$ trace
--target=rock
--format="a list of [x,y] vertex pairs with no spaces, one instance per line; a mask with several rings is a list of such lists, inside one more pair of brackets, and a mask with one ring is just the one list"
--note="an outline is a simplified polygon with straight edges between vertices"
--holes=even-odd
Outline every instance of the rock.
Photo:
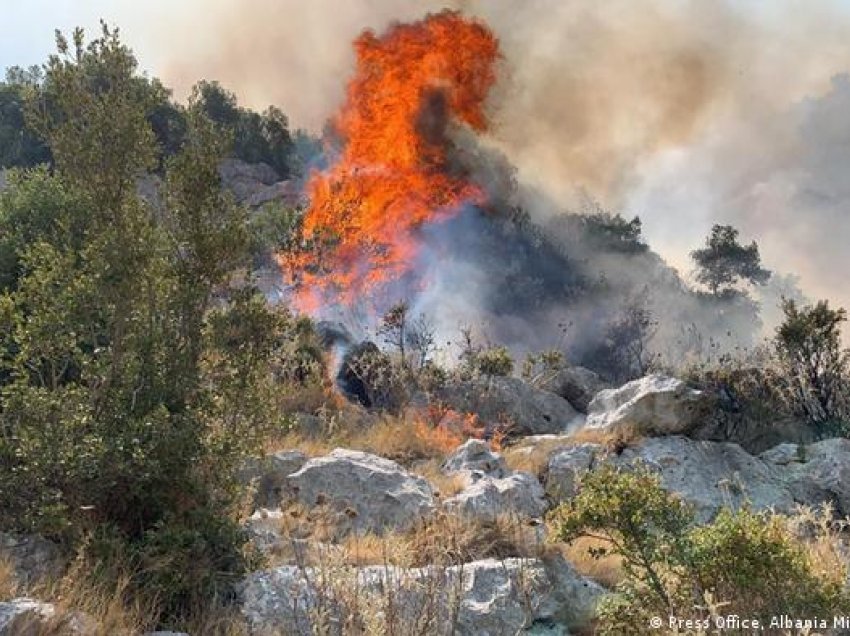
[[758,455],[783,443],[806,444],[816,441],[816,433],[813,427],[802,419],[787,417],[766,421],[760,418],[748,417],[744,412],[723,410],[723,399],[717,399],[718,408],[712,410],[708,417],[693,430],[688,432],[688,436],[695,439],[715,441],[727,441],[737,443],[751,454]]
[[285,450],[260,458],[249,458],[243,465],[239,473],[239,480],[245,484],[254,483],[256,490],[254,502],[257,508],[273,508],[279,506],[284,496],[284,490],[287,476],[298,471],[309,460],[305,454],[297,450]]
[[589,405],[586,427],[591,429],[620,430],[632,430],[639,435],[670,435],[686,433],[697,425],[708,410],[708,400],[703,392],[690,388],[680,380],[657,374],[653,374],[626,384],[620,388],[601,391]]
[[476,414],[481,421],[493,427],[503,424],[509,425],[511,432],[522,435],[552,434],[567,433],[577,429],[583,424],[584,418],[564,398],[549,392],[534,388],[517,378],[505,377],[495,377],[449,384],[436,393],[437,399],[458,412]]
[[544,490],[536,478],[529,473],[519,472],[503,478],[482,476],[456,495],[445,500],[443,505],[447,509],[459,512],[471,517],[491,519],[500,514],[512,514],[528,518],[537,518],[542,517],[547,508]]
[[[431,567],[414,569],[374,566],[334,573],[333,584],[331,574],[311,568],[300,569],[295,566],[285,566],[250,575],[240,587],[243,614],[253,634],[280,633],[297,635],[313,633],[315,616],[321,612],[330,633],[342,633],[341,625],[346,624],[345,608],[358,607],[362,611],[385,617],[392,612],[397,627],[416,624],[426,633],[453,633],[478,636],[518,633],[532,625],[578,629],[588,628],[603,588],[577,574],[563,559],[547,561],[511,558],[503,560],[488,559],[446,568]],[[349,594],[348,603],[341,603],[340,594]]]
[[618,456],[610,456],[604,460],[625,468],[641,462],[660,474],[662,486],[669,491],[676,493],[695,507],[697,519],[702,522],[710,521],[724,505],[735,510],[748,503],[753,509],[760,510],[772,508],[780,512],[791,511],[794,506],[794,499],[780,469],[749,454],[736,444],[719,442],[696,441],[680,436],[659,438],[648,438],[633,447],[627,448]]
[[27,598],[18,598],[7,602],[0,602],[0,636],[35,636],[48,630],[55,613],[55,607],[51,604]]
[[782,443],[760,454],[759,458],[767,463],[779,466],[785,466],[797,462],[803,461],[799,445],[792,443]]
[[0,532],[0,557],[11,564],[16,581],[23,586],[29,586],[56,577],[61,574],[64,564],[60,551],[57,545],[37,535],[16,535]]
[[601,391],[611,387],[594,372],[583,367],[576,366],[563,368],[553,377],[544,382],[541,388],[551,392],[567,400],[574,408],[583,413],[587,413],[590,402]]
[[407,529],[423,516],[433,512],[434,500],[432,488],[425,479],[410,473],[393,461],[363,452],[340,449],[336,449],[328,456],[312,459],[305,463],[301,469],[286,479],[296,500],[309,507],[326,503],[337,510],[345,510],[353,531],[381,533],[388,529]]
[[264,553],[272,553],[280,548],[283,539],[281,526],[284,513],[279,509],[271,509],[260,508],[252,514],[246,522],[245,527],[253,544]]
[[[790,463],[782,469],[795,500],[805,505],[814,506],[827,502],[832,502],[838,515],[842,517],[850,514],[850,440],[842,438],[825,440],[793,449],[798,461],[794,463]],[[765,454],[771,457],[780,456],[780,451],[774,452],[770,451]]]
[[7,183],[7,171],[4,169],[0,169],[0,192],[1,192],[6,189]]
[[455,450],[443,463],[441,470],[446,473],[477,472],[490,477],[501,478],[507,476],[509,471],[503,457],[497,453],[492,452],[488,443],[477,439],[469,439]]
[[577,483],[581,476],[593,467],[598,456],[604,454],[604,447],[597,444],[583,443],[555,451],[550,457],[545,481],[547,494],[554,499],[562,501],[573,497],[576,493]]
[[75,611],[59,616],[54,605],[29,598],[18,598],[7,602],[0,602],[0,636],[41,636],[45,634],[54,634],[58,636],[96,636],[101,633],[96,621],[89,615],[79,611]]

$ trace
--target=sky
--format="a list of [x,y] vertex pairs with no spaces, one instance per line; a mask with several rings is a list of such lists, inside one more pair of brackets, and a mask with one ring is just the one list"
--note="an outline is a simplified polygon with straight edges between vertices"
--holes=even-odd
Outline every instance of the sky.
[[767,266],[779,272],[799,274],[806,293],[850,306],[850,178],[850,81],[842,74],[850,72],[850,0],[606,0],[600,3],[583,0],[189,0],[0,0],[0,67],[40,63],[52,51],[54,28],[95,27],[100,16],[119,27],[148,72],[161,78],[182,97],[198,79],[218,79],[254,108],[274,104],[288,113],[294,126],[318,130],[340,103],[353,60],[350,43],[364,28],[383,29],[393,20],[411,20],[448,5],[484,19],[501,39],[504,58],[501,81],[491,102],[493,126],[487,140],[517,166],[519,178],[546,201],[536,213],[543,215],[569,208],[586,195],[625,215],[640,214],[649,243],[687,276],[690,251],[697,247],[715,221],[739,226],[744,240],[758,239]]

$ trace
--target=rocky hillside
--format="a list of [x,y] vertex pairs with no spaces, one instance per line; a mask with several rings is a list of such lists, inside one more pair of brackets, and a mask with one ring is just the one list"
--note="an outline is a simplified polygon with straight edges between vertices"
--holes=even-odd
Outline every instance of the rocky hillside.
[[[662,487],[692,507],[699,524],[711,523],[723,508],[792,514],[797,506],[831,505],[836,518],[850,515],[850,441],[836,438],[805,444],[789,438],[756,455],[743,448],[750,440],[701,440],[716,414],[715,398],[674,378],[653,374],[617,388],[600,389],[601,381],[588,371],[571,367],[547,382],[548,391],[511,378],[491,379],[472,399],[460,384],[441,396],[451,404],[490,418],[509,416],[520,433],[497,452],[492,441],[472,438],[427,460],[418,458],[395,461],[372,451],[329,447],[316,437],[301,437],[302,447],[287,447],[245,463],[240,476],[253,501],[244,525],[266,564],[234,585],[239,614],[248,634],[377,633],[378,625],[421,626],[430,634],[494,635],[591,633],[594,629],[596,608],[615,582],[553,536],[549,512],[576,497],[587,474],[612,466],[627,472],[642,466],[658,476]],[[27,633],[23,625],[61,625],[64,633],[99,634],[91,617],[23,596],[0,604],[0,635]],[[56,546],[35,536],[3,536],[0,549],[24,590],[63,567]],[[387,425],[359,410],[367,432]],[[395,458],[404,457],[403,444],[390,447]],[[409,436],[396,421],[390,434]],[[317,435],[324,424],[315,422]]]

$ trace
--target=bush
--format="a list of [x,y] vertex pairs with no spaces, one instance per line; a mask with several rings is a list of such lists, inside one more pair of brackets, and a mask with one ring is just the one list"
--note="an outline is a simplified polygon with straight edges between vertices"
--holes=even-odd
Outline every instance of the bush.
[[850,351],[842,348],[840,326],[847,319],[845,309],[831,309],[825,300],[811,306],[799,306],[792,300],[784,300],[782,306],[786,319],[777,329],[774,341],[776,351],[784,372],[783,391],[791,408],[810,422],[822,433],[847,433],[846,429],[850,420]]
[[591,554],[597,557],[612,554],[622,559],[625,579],[599,607],[600,634],[644,634],[653,616],[670,617],[703,621],[712,619],[721,607],[722,613],[762,619],[767,626],[772,616],[786,614],[793,616],[832,616],[848,611],[850,602],[844,587],[845,571],[820,572],[813,556],[790,530],[786,519],[767,513],[723,510],[713,522],[698,527],[691,508],[661,487],[659,478],[642,467],[626,474],[609,465],[587,474],[581,482],[577,496],[554,511],[553,518],[557,537],[568,542],[587,536],[603,542],[607,547],[592,547]]

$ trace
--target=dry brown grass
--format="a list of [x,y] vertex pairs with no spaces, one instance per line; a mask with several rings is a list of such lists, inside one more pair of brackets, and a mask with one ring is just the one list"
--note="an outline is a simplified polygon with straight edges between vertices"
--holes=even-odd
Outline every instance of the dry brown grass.
[[447,499],[461,492],[466,487],[466,479],[464,475],[456,473],[446,474],[441,469],[443,462],[443,458],[438,458],[415,463],[410,467],[410,471],[424,478],[434,487],[436,495],[443,500]]
[[301,506],[293,506],[287,509],[279,523],[280,534],[289,539],[271,556],[274,563],[296,563],[311,565],[331,561],[336,566],[393,565],[403,567],[421,567],[427,565],[448,566],[488,558],[529,557],[538,556],[545,547],[540,527],[518,517],[505,515],[489,519],[475,519],[454,513],[440,512],[421,520],[407,531],[389,532],[382,535],[351,533],[344,513],[336,513],[322,507],[307,510]]
[[15,569],[11,561],[6,559],[0,558],[0,601],[5,601],[17,597],[19,586],[16,576]]
[[847,533],[850,528],[850,519],[835,520],[833,504],[827,503],[818,508],[800,507],[795,514],[788,517],[788,528],[792,535],[803,544],[808,555],[811,566],[815,574],[826,581],[835,578],[845,581],[850,570],[850,538]]
[[590,549],[597,548],[610,547],[606,543],[597,539],[587,538],[579,538],[569,544],[557,544],[557,547],[567,561],[571,563],[579,573],[597,582],[606,587],[611,588],[623,580],[624,574],[621,557],[609,554],[599,558],[592,556]]
[[326,434],[319,436],[309,436],[296,431],[272,440],[267,446],[266,451],[271,452],[284,449],[298,449],[310,456],[323,456],[337,448],[344,448],[372,453],[398,462],[409,467],[413,462],[442,459],[465,439],[429,425],[419,418],[415,411],[399,416],[384,415],[378,418],[358,408],[347,408],[342,411],[324,415]]

